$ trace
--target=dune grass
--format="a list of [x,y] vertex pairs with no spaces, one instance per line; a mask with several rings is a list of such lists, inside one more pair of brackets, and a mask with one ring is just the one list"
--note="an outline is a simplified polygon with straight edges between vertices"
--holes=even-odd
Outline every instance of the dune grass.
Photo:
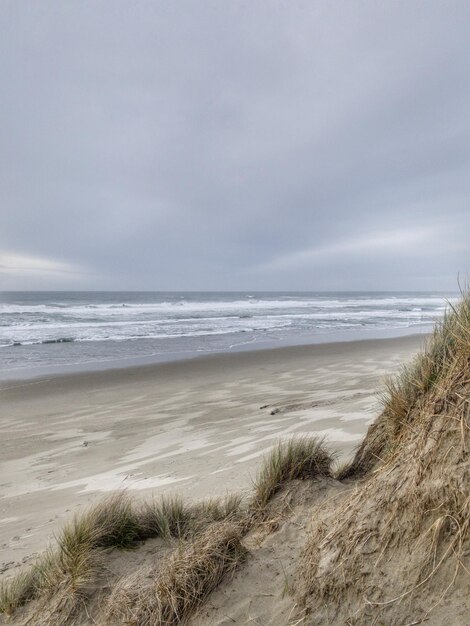
[[390,423],[391,437],[396,437],[402,427],[408,423],[413,410],[418,403],[423,403],[427,394],[437,386],[461,357],[466,358],[470,355],[470,293],[462,293],[462,298],[456,306],[450,305],[443,319],[435,325],[434,330],[423,351],[418,354],[410,364],[404,365],[398,375],[386,381],[385,389],[381,396],[383,411]]
[[[369,430],[351,465],[339,469],[340,479],[366,476],[337,509],[331,511],[311,532],[299,568],[299,577],[305,585],[300,598],[317,617],[325,606],[342,623],[349,623],[349,617],[354,614],[354,623],[409,623],[409,606],[413,605],[416,619],[424,623],[430,613],[450,594],[466,593],[469,572],[463,557],[468,553],[470,521],[469,466],[470,434],[470,295],[466,292],[457,306],[451,306],[445,317],[436,327],[424,350],[387,385],[382,397],[383,412]],[[368,577],[366,595],[363,573]]]
[[28,571],[20,573],[0,585],[0,613],[9,614],[29,600],[41,595],[49,596],[61,590],[70,596],[79,595],[93,579],[99,562],[99,549],[110,547],[130,547],[138,535],[138,523],[132,508],[132,503],[126,493],[118,493],[104,500],[82,515],[74,517],[61,531],[56,539],[57,545],[56,549],[49,548]]
[[[63,597],[80,599],[100,570],[103,550],[112,548],[127,549],[135,547],[139,541],[157,537],[166,539],[188,537],[196,534],[213,522],[233,518],[238,514],[242,498],[238,496],[210,500],[193,505],[186,504],[179,497],[166,497],[138,506],[126,492],[118,492],[100,502],[86,512],[76,516],[64,527],[56,538],[56,547],[47,550],[30,569],[0,583],[0,613],[10,614],[30,600],[40,596],[48,597],[60,591]],[[74,608],[69,601],[70,611]]]
[[325,447],[323,440],[310,436],[294,437],[286,441],[279,442],[264,459],[262,465],[254,483],[253,508],[262,510],[286,482],[297,479],[310,479],[319,476],[330,476],[333,456]]
[[430,394],[438,390],[452,371],[464,367],[464,362],[470,355],[470,291],[462,292],[462,298],[456,306],[450,305],[443,319],[435,325],[433,332],[422,351],[408,364],[403,365],[398,374],[387,379],[379,396],[382,407],[382,412],[378,419],[371,425],[352,462],[336,475],[339,480],[362,477],[378,464],[383,462],[393,454],[399,444],[401,433],[409,427],[413,419],[425,405]]
[[165,539],[174,538],[184,539],[196,534],[212,523],[224,520],[233,519],[241,513],[242,497],[237,494],[232,494],[222,498],[213,498],[194,504],[187,504],[180,496],[164,496],[159,500],[155,500],[143,504],[138,515],[141,532],[140,537],[143,539],[155,537],[161,537]]
[[0,614],[10,615],[19,607],[23,605],[33,597],[36,584],[34,568],[21,573],[9,579],[0,581]]
[[350,468],[351,464],[351,460],[342,460],[342,461],[335,463],[332,469],[332,477],[340,481],[344,479],[348,472]]
[[[321,441],[314,437],[294,437],[276,445],[265,457],[254,485],[254,495],[246,507],[240,494],[230,494],[223,498],[213,498],[193,504],[186,503],[180,497],[170,496],[144,503],[136,503],[125,491],[114,494],[73,519],[63,527],[56,539],[56,547],[48,549],[30,569],[0,583],[0,613],[10,614],[32,599],[40,598],[54,606],[65,622],[85,600],[90,587],[103,567],[103,551],[113,548],[126,549],[135,547],[140,542],[152,538],[175,539],[187,544],[191,559],[182,558],[182,548],[178,548],[172,567],[166,573],[167,584],[183,585],[184,576],[188,577],[187,590],[199,584],[196,579],[201,578],[201,588],[196,595],[202,596],[229,567],[232,550],[239,556],[238,540],[256,522],[252,512],[258,513],[266,507],[270,500],[289,480],[312,478],[319,475],[330,476],[332,457]],[[163,583],[154,589],[160,589],[170,603],[171,594]],[[181,602],[183,607],[189,606],[189,598]],[[52,625],[55,618],[51,613],[49,620]],[[200,548],[201,560],[196,557]],[[162,608],[162,615],[169,612]],[[178,607],[175,615],[182,609]]]
[[241,537],[240,529],[236,524],[226,523],[216,523],[190,541],[182,543],[160,566],[151,572],[141,576],[132,575],[129,579],[123,579],[114,590],[107,603],[107,616],[110,624],[124,623],[130,626],[175,626],[182,623],[220,583],[225,576],[234,570],[239,563],[244,559],[246,552],[240,541]]
[[161,536],[173,536],[184,539],[174,553],[150,573],[146,571],[135,573],[119,582],[109,599],[107,611],[110,623],[124,623],[134,626],[160,625],[171,626],[182,623],[213,589],[217,587],[222,579],[240,563],[246,552],[241,543],[244,534],[255,524],[273,496],[289,481],[330,475],[332,456],[326,449],[322,441],[315,437],[293,437],[276,445],[265,457],[254,486],[254,494],[247,508],[243,508],[239,495],[228,496],[224,499],[210,499],[187,508],[179,498],[166,499],[163,506],[150,505],[144,509],[150,528],[155,528]]
[[243,497],[239,494],[229,494],[222,498],[209,498],[193,505],[193,532],[197,532],[203,529],[210,524],[214,522],[229,521],[238,521],[245,513],[243,506]]
[[167,539],[174,537],[182,537],[187,533],[190,526],[191,514],[190,508],[179,496],[165,497],[158,501],[156,500],[143,504],[140,517],[143,538],[160,537]]

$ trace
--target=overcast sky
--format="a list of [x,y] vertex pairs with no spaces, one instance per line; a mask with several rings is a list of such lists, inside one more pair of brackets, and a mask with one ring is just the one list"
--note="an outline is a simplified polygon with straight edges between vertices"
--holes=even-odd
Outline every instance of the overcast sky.
[[108,0],[2,0],[0,4],[0,289],[89,289],[222,290],[453,289],[470,266],[470,3],[446,1],[218,0]]

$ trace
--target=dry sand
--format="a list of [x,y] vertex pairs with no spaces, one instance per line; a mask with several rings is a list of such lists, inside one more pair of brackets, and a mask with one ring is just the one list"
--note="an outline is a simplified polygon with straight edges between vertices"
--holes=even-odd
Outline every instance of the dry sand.
[[392,372],[416,351],[423,342],[423,336],[283,348],[262,351],[217,355],[181,362],[5,383],[1,384],[0,540],[1,552],[0,572],[8,572],[41,550],[64,519],[110,490],[126,487],[146,495],[177,492],[194,499],[249,488],[261,454],[279,438],[290,434],[317,433],[327,438],[332,448],[344,456],[351,453],[376,415],[377,401],[375,393],[384,375]]

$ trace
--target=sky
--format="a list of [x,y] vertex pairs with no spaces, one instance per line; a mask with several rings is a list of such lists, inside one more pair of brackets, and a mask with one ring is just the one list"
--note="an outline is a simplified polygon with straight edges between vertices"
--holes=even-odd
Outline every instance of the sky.
[[470,2],[462,1],[364,0],[180,0],[54,0],[2,0],[0,7],[0,289],[221,290],[454,290],[470,269]]

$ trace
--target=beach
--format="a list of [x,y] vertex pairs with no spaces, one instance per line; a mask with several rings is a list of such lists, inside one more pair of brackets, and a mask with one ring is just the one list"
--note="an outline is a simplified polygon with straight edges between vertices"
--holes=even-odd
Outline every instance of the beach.
[[9,573],[41,550],[65,520],[113,490],[126,488],[146,497],[175,492],[193,500],[248,489],[262,455],[277,439],[291,435],[319,433],[338,454],[338,461],[349,457],[380,410],[376,392],[385,376],[392,373],[424,343],[424,334],[406,337],[278,348],[258,351],[220,354],[173,362],[136,367],[5,382],[0,385],[2,398],[1,413],[0,545],[2,550],[1,571]]

